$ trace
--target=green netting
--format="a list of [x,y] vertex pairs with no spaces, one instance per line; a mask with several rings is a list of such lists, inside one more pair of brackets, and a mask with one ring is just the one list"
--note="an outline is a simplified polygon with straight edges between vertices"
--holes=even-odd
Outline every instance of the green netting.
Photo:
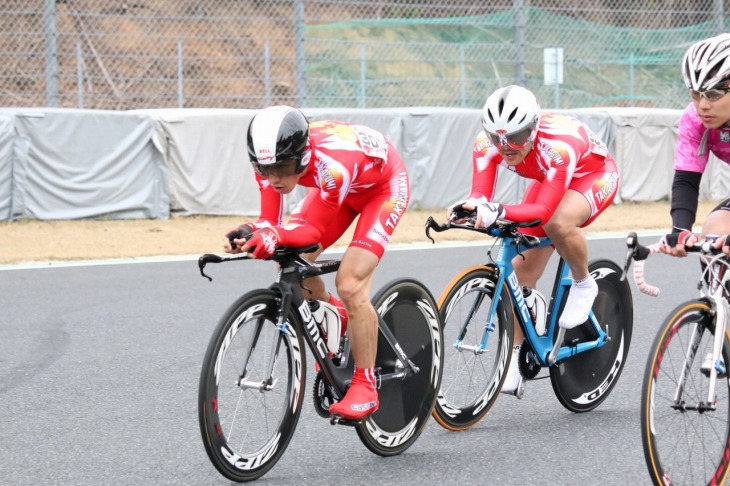
[[[713,23],[708,22],[672,29],[639,29],[600,24],[538,8],[525,8],[519,16],[512,9],[480,16],[440,18],[364,20],[305,26],[307,103],[312,106],[349,106],[374,107],[422,105],[480,107],[488,93],[502,85],[520,83],[535,91],[546,107],[570,108],[592,106],[646,106],[681,109],[688,101],[679,66],[683,55],[690,43],[712,35]],[[563,83],[557,86],[544,84],[544,48],[563,48]],[[518,49],[516,40],[521,31],[524,49]],[[524,22],[524,29],[516,29],[517,22]]]

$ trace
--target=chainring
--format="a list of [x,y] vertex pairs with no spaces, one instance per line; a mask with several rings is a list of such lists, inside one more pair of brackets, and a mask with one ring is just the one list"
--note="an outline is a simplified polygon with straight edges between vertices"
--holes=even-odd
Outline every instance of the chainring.
[[535,378],[539,373],[542,367],[537,362],[533,352],[529,345],[524,341],[521,347],[518,358],[518,365],[521,375],[526,379],[530,380]]
[[322,371],[317,371],[314,381],[313,394],[313,398],[314,408],[318,415],[323,418],[331,418],[329,411],[329,406],[335,402],[334,395],[330,387],[325,380]]

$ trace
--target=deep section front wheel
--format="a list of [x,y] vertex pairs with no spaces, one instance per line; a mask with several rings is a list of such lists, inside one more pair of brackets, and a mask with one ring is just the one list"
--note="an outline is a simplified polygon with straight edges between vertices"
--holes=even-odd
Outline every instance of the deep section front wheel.
[[[278,304],[275,292],[268,290],[257,290],[244,295],[231,306],[221,319],[210,341],[201,370],[198,399],[200,428],[205,449],[212,463],[221,474],[230,480],[242,482],[259,478],[272,468],[287,448],[299,418],[305,389],[305,355],[301,337],[290,324],[283,333],[276,328],[276,315]],[[268,375],[267,371],[276,340],[280,340],[272,374]],[[288,323],[299,317],[290,313]]]
[[[727,377],[717,379],[713,397],[708,401],[709,377],[701,369],[706,356],[712,352],[715,327],[714,312],[709,302],[701,299],[681,304],[670,313],[655,339],[648,358],[642,388],[641,419],[642,440],[647,467],[654,485],[722,485],[727,478],[730,465],[730,386]],[[730,357],[729,336],[726,331],[722,349],[723,362],[728,364]]]
[[[436,303],[427,288],[414,279],[398,279],[384,286],[374,297],[372,301],[382,323],[388,327],[396,339],[399,346],[408,358],[419,369],[416,374],[383,382],[378,391],[380,408],[357,426],[357,432],[364,445],[373,452],[382,456],[390,456],[401,453],[411,446],[421,434],[429,419],[440,383],[443,364],[443,344],[441,324]],[[379,331],[376,365],[382,374],[405,372],[403,364],[396,356],[396,352]]]
[[[609,260],[597,260],[589,263],[589,272],[598,284],[598,293],[591,308],[599,324],[610,340],[601,347],[584,352],[569,358],[555,366],[550,367],[550,377],[554,392],[560,403],[567,409],[574,412],[586,412],[594,409],[606,399],[615,386],[625,365],[631,341],[633,325],[633,300],[627,280],[621,281],[622,269],[615,263]],[[565,332],[565,343],[595,340],[597,335],[587,321],[580,326]],[[558,311],[562,312],[568,293],[566,293]]]
[[[446,287],[439,300],[439,307],[444,329],[444,371],[441,386],[433,413],[435,420],[446,429],[455,431],[468,429],[480,421],[489,411],[496,401],[505,378],[513,343],[513,315],[510,298],[506,287],[496,290],[497,277],[490,267],[478,266],[466,269],[452,280]],[[496,293],[500,298],[493,322],[489,323],[489,310]],[[485,346],[481,345],[486,333]]]

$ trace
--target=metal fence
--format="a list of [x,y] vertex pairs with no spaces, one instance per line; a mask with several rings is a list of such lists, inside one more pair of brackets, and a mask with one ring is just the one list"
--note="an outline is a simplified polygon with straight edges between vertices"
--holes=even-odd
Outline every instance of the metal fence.
[[728,3],[721,0],[604,0],[600,1],[506,0],[485,1],[435,0],[0,0],[0,106],[40,106],[123,110],[141,108],[188,107],[259,108],[276,102],[305,107],[369,107],[420,106],[480,107],[488,93],[502,85],[517,83],[534,90],[546,108],[572,108],[592,106],[636,106],[680,108],[688,101],[679,70],[681,57],[691,42],[725,31]]

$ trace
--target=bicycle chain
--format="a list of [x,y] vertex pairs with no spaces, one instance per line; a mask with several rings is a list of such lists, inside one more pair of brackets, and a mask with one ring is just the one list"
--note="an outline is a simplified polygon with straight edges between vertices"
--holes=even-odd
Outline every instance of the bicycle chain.
[[524,378],[530,380],[535,378],[539,374],[541,367],[536,361],[534,354],[528,345],[526,341],[523,341],[518,358],[518,366],[520,372]]
[[323,371],[318,371],[314,379],[313,396],[314,408],[318,415],[323,418],[331,418],[329,411],[329,406],[335,402],[334,395],[329,385],[324,381]]

